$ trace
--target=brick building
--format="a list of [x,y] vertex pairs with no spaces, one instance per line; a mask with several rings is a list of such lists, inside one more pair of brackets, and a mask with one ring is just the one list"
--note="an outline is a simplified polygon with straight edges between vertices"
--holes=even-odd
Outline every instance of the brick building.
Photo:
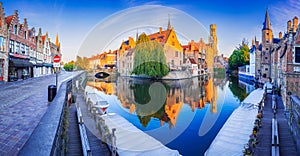
[[60,44],[58,40],[58,35],[55,43],[51,43],[48,33],[42,35],[40,28],[36,37],[36,29],[33,27],[30,28],[27,19],[25,18],[21,21],[17,10],[15,10],[13,15],[5,16],[4,9],[0,1],[0,82],[12,81],[34,77],[52,73],[52,60],[54,55],[61,55]]

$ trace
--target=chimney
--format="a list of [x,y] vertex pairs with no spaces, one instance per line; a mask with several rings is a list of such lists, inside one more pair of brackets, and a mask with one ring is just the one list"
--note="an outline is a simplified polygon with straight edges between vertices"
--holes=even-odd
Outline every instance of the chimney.
[[282,39],[282,32],[279,32],[279,39]]
[[24,18],[24,25],[27,25],[27,18]]
[[297,30],[298,26],[298,19],[296,15],[293,19],[293,32],[294,34]]
[[14,15],[18,16],[16,15],[18,15],[18,10],[14,10]]
[[287,33],[289,33],[290,32],[292,24],[291,26],[291,21],[290,19],[287,23]]
[[161,35],[162,31],[162,27],[159,27],[159,32]]

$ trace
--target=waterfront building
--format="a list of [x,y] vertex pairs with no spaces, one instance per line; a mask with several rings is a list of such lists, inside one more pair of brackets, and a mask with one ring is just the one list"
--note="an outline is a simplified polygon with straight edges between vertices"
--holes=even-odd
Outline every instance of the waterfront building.
[[34,27],[30,28],[29,27],[26,17],[21,24],[19,17],[18,10],[15,10],[13,15],[5,16],[4,9],[1,2],[0,3],[0,64],[0,82],[14,81],[47,74],[51,74],[52,70],[53,56],[57,55],[61,56],[60,45],[57,34],[55,43],[51,43],[48,33],[42,36],[41,28],[39,28],[37,37],[36,34],[36,30]]
[[279,38],[275,38],[272,31],[270,19],[267,8],[263,25],[262,34],[262,42],[260,43],[255,39],[250,50],[250,54],[255,52],[255,74],[257,79],[259,79],[259,82],[264,82],[271,81],[274,86],[279,89],[280,94],[281,93],[284,105],[288,108],[289,106],[289,94],[300,96],[299,83],[300,85],[300,41],[298,17],[295,17],[287,22],[287,28],[285,33],[279,32],[278,37]]
[[290,96],[288,95],[295,95],[299,97],[300,97],[300,91],[299,87],[300,83],[300,39],[298,23],[298,18],[294,16],[293,20],[293,24],[292,26],[291,21],[288,21],[287,30],[287,32],[281,40],[280,45],[279,43],[278,47],[274,47],[275,51],[277,51],[279,60],[279,70],[277,71],[278,75],[279,75],[277,80],[281,93],[283,101],[287,108],[290,108],[290,100],[289,102]]
[[200,38],[199,42],[194,42],[196,41],[192,40],[186,45],[183,45],[184,60],[184,64],[189,58],[194,58],[198,65],[199,73],[199,75],[208,72],[212,73],[213,71],[214,64],[215,60],[215,58],[218,54],[218,50],[217,48],[218,42],[216,32],[216,24],[211,24],[210,27],[210,34],[208,39],[208,43],[205,43],[203,39],[204,38]]
[[0,1],[0,82],[4,81],[8,81],[8,69],[9,63],[7,50],[8,40],[8,33],[7,24],[6,22],[4,10],[2,6],[2,4]]
[[23,22],[24,23],[19,23],[19,19],[18,12],[19,11],[15,10],[13,15],[6,17],[6,19],[8,30],[9,47],[8,52],[9,56],[9,70],[8,68],[9,76],[7,80],[12,81],[20,79],[25,79],[29,77],[33,77],[33,65],[30,61],[29,50],[29,46],[33,47],[34,49],[35,42],[34,38],[30,37],[27,20],[26,17]]

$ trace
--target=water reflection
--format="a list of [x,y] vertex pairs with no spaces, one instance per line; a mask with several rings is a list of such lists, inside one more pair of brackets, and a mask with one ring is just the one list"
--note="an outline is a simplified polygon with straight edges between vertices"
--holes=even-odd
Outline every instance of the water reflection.
[[220,78],[215,78],[207,76],[197,77],[191,79],[180,80],[174,81],[155,81],[124,78],[119,77],[116,82],[88,82],[88,85],[92,86],[105,93],[108,94],[117,96],[120,101],[123,108],[127,109],[130,114],[136,114],[142,126],[147,127],[152,117],[153,118],[158,119],[161,126],[168,124],[170,128],[174,127],[176,124],[178,116],[184,104],[188,105],[192,113],[197,109],[202,109],[208,104],[210,104],[210,113],[217,113],[217,98],[218,100],[217,90],[218,86],[222,91],[227,81],[226,77]]
[[247,97],[247,95],[255,89],[254,84],[252,84],[249,82],[247,83],[239,80],[238,78],[234,77],[230,77],[230,80],[229,87],[232,93],[242,101]]

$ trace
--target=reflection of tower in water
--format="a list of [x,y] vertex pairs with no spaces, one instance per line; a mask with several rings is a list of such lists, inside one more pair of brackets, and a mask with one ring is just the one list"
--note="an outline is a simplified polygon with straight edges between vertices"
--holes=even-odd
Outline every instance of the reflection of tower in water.
[[210,110],[212,113],[216,113],[217,111],[216,103],[217,101],[217,88],[218,87],[214,86],[213,81],[213,77],[209,77],[209,78],[205,86],[206,94],[206,102],[210,103]]

